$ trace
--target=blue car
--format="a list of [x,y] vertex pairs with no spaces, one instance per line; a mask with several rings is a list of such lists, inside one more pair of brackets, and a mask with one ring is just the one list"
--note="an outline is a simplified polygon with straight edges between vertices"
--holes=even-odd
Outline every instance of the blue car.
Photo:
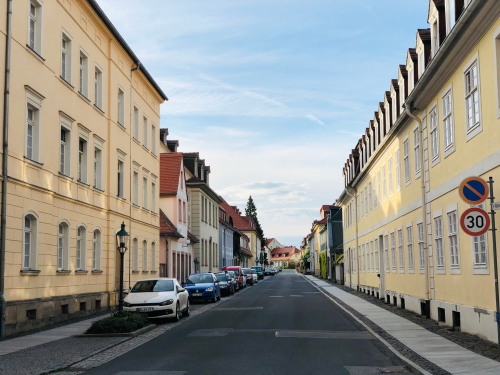
[[221,295],[219,283],[217,279],[213,273],[200,273],[196,274],[193,274],[189,276],[184,285],[184,288],[189,292],[189,301],[199,300],[215,302],[221,298]]

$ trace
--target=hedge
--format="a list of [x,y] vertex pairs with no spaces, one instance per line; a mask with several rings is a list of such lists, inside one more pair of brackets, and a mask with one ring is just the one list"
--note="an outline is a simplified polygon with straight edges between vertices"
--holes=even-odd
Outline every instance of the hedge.
[[111,316],[93,322],[91,326],[86,332],[88,334],[120,333],[127,333],[135,331],[149,325],[150,324],[146,315],[141,313],[126,311],[118,312],[111,313]]

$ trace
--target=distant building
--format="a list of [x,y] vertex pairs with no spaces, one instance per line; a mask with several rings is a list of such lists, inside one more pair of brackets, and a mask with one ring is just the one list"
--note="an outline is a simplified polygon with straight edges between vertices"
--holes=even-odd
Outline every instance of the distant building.
[[272,266],[275,267],[279,266],[284,267],[288,266],[290,260],[293,260],[297,264],[299,260],[300,256],[300,250],[293,246],[287,247],[277,247],[272,250],[272,256],[271,260],[272,262]]

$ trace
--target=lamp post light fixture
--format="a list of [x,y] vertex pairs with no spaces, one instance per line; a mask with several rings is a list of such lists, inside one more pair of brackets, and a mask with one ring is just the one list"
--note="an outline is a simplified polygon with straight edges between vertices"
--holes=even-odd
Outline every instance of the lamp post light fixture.
[[123,311],[123,294],[124,272],[124,255],[127,250],[126,241],[129,237],[129,233],[125,229],[125,225],[122,221],[120,232],[119,230],[116,235],[118,244],[118,250],[120,254],[120,284],[119,289],[120,287],[119,296],[119,312]]

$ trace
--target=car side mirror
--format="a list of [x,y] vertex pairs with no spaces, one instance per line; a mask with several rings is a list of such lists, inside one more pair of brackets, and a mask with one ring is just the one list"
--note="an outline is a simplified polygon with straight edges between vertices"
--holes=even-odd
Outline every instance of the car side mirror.
[[129,294],[130,291],[127,289],[126,289],[122,292],[125,294]]
[[179,293],[184,292],[187,290],[183,288],[178,288],[177,292]]

